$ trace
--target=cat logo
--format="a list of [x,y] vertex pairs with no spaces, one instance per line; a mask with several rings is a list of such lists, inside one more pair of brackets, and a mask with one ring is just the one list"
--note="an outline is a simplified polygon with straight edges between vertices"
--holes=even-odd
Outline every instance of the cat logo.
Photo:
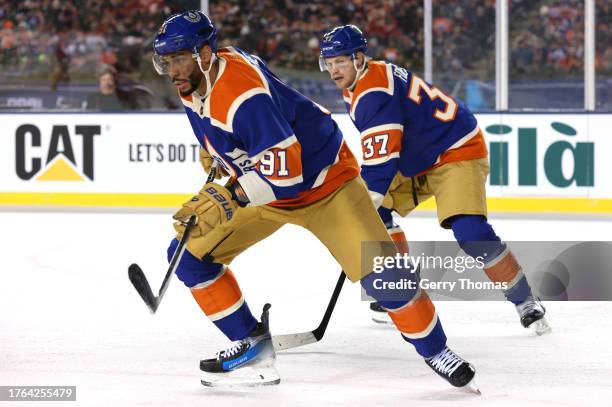
[[[94,137],[101,134],[101,125],[76,125],[72,137],[68,125],[53,125],[48,145],[44,146],[40,129],[32,124],[23,124],[17,128],[15,135],[16,155],[16,174],[21,180],[50,181],[94,181]],[[82,152],[78,165],[75,155],[75,144]]]

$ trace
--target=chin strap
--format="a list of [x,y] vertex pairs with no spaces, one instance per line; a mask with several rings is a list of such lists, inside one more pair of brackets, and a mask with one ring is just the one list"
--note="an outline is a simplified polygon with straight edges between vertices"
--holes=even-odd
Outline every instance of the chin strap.
[[353,56],[352,60],[354,67],[356,71],[356,75],[354,80],[350,86],[347,89],[352,92],[354,88],[358,81],[366,70],[368,58],[365,58],[362,67],[360,68],[357,67],[357,61],[355,57]]
[[213,65],[217,59],[216,54],[212,52],[210,62],[208,67],[205,71],[202,66],[202,61],[200,56],[197,52],[196,57],[197,63],[206,80],[206,89],[205,94],[201,97],[206,98],[210,94],[212,87],[210,76],[210,72]]

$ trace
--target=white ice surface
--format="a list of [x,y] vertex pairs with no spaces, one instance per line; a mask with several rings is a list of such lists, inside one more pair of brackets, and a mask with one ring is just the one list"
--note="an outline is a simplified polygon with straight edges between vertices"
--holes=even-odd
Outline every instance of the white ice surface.
[[[476,366],[478,383],[483,394],[479,397],[458,392],[432,373],[393,328],[372,324],[356,285],[346,285],[325,337],[320,343],[279,354],[277,366],[283,379],[279,386],[242,390],[218,390],[205,388],[199,384],[198,361],[227,345],[227,341],[200,312],[187,289],[175,277],[157,314],[151,316],[127,279],[127,265],[138,261],[156,290],[166,270],[165,250],[172,233],[169,215],[156,214],[42,213],[0,213],[0,385],[77,385],[77,403],[51,403],[43,405],[82,406],[354,406],[612,406],[612,302],[546,302],[554,334],[538,338],[521,328],[512,305],[496,302],[437,302],[437,307],[452,348]],[[265,302],[272,302],[271,323],[273,333],[299,332],[314,328],[319,322],[340,269],[319,241],[297,227],[287,226],[241,255],[232,265],[251,309],[257,316]],[[497,232],[506,240],[612,240],[612,221],[597,221],[492,219]],[[452,240],[451,232],[440,229],[432,217],[415,217],[400,220],[412,240]],[[42,404],[21,402],[17,406]]]

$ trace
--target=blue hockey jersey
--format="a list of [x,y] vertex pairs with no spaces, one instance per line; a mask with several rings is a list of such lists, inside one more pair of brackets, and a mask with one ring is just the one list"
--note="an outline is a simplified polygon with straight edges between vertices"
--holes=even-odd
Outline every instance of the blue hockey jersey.
[[475,117],[463,103],[450,97],[407,70],[386,62],[370,61],[352,91],[344,90],[343,95],[346,106],[352,120],[360,132],[363,157],[361,174],[367,183],[375,204],[379,205],[397,171],[408,177],[421,174],[433,167],[447,162],[487,157],[487,149]]
[[294,207],[307,205],[329,195],[347,181],[359,175],[358,163],[343,140],[342,133],[328,111],[281,82],[259,58],[234,48],[229,47],[218,49],[219,69],[216,80],[208,95],[200,95],[196,92],[182,100],[194,132],[200,143],[244,189],[252,205],[268,204],[283,207]]

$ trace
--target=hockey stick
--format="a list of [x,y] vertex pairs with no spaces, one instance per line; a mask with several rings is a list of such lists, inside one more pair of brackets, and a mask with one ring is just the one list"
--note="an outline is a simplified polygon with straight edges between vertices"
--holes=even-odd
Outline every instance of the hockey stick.
[[[160,288],[157,296],[155,296],[145,275],[141,268],[135,263],[129,266],[128,271],[128,276],[134,287],[149,309],[152,314],[156,312],[163,297],[169,285],[171,278],[175,271],[186,248],[186,243],[193,225],[195,224],[196,216],[194,215],[189,219],[182,237],[176,250],[172,258],[167,272]],[[216,171],[216,163],[212,164],[206,183],[214,182]]]
[[339,277],[323,317],[318,327],[311,331],[304,332],[300,333],[280,335],[275,335],[272,339],[275,350],[279,351],[302,346],[317,342],[322,339],[327,327],[346,278],[346,274],[342,271]]
[[[189,232],[195,221],[195,216],[192,216],[189,220],[180,242],[171,260],[170,265],[163,282],[156,297],[153,293],[149,283],[141,268],[135,263],[129,266],[128,273],[130,280],[145,303],[153,315],[157,310],[162,298],[169,285],[170,279],[182,257]],[[314,330],[300,333],[280,335],[273,336],[273,343],[275,350],[285,350],[314,343],[322,339],[328,325],[346,278],[346,274],[342,271],[339,277],[321,322]],[[214,164],[208,177],[207,183],[214,181],[215,168]]]

